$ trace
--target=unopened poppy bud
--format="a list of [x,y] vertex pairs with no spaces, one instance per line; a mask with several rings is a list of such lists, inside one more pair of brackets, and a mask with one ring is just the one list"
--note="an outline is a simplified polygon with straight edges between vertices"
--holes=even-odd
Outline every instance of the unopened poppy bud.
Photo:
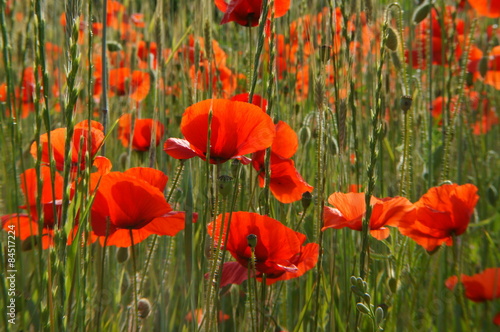
[[429,1],[424,1],[420,6],[416,8],[413,14],[412,20],[414,24],[418,24],[426,18],[430,12],[432,7],[432,3]]
[[251,248],[255,248],[257,244],[257,235],[253,234],[249,234],[247,237],[248,246]]
[[320,48],[320,59],[323,64],[325,64],[329,61],[332,47],[329,45],[322,45]]
[[312,201],[313,197],[311,193],[312,192],[307,191],[302,194],[302,198],[301,200],[304,211],[309,207]]
[[410,96],[402,96],[400,102],[401,109],[406,113],[411,107],[412,103],[412,97]]
[[299,133],[299,139],[302,145],[304,145],[308,143],[311,137],[311,129],[308,127],[304,126],[300,128]]
[[362,297],[364,293],[356,286],[354,285],[352,286],[351,287],[351,291],[356,295],[360,297]]
[[396,69],[396,70],[400,70],[402,68],[402,64],[400,59],[397,53],[398,52],[391,52],[391,59],[393,64]]
[[392,51],[396,51],[397,49],[398,43],[398,39],[397,34],[392,27],[388,27],[386,34],[385,46]]
[[478,65],[478,70],[481,76],[484,78],[487,72],[488,68],[488,57],[485,56],[481,58]]
[[233,187],[233,177],[232,177],[228,175],[220,175],[218,179],[218,186],[220,193],[223,197],[227,197],[231,192]]
[[139,318],[144,319],[148,317],[151,311],[151,304],[149,300],[145,298],[142,298],[138,301],[137,306],[138,306],[137,309]]
[[115,41],[107,41],[106,45],[109,52],[114,52],[123,50],[121,44]]
[[127,247],[119,247],[116,253],[116,258],[118,263],[123,263],[127,261],[129,257],[129,248]]
[[490,185],[487,190],[488,201],[489,201],[491,205],[496,206],[496,203],[498,199],[498,192],[496,188],[491,184]]
[[397,280],[395,278],[391,278],[388,283],[389,285],[389,287],[392,293],[396,293],[397,289]]
[[357,310],[364,314],[370,314],[370,311],[368,307],[362,303],[357,303],[356,308],[357,306]]
[[377,307],[375,311],[375,316],[376,322],[379,326],[381,324],[384,318],[384,311],[381,306]]

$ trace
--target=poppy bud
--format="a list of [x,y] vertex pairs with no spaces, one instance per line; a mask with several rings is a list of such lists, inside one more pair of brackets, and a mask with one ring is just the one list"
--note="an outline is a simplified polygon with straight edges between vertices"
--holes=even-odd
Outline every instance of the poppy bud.
[[311,129],[308,127],[304,126],[300,128],[299,133],[299,139],[302,145],[304,145],[308,143],[311,137]]
[[357,303],[356,306],[358,311],[359,311],[364,314],[370,314],[370,311],[368,307],[362,303]]
[[393,28],[389,27],[388,28],[386,32],[385,46],[392,51],[396,51],[397,49],[398,43],[398,39],[397,34],[394,30]]
[[360,297],[362,297],[364,293],[356,286],[354,285],[352,286],[351,287],[351,291],[355,294]]
[[488,69],[488,57],[485,56],[481,58],[478,65],[478,70],[481,76],[484,78]]
[[129,257],[129,248],[127,247],[119,247],[116,253],[116,258],[118,263],[123,263],[127,261]]
[[320,59],[322,64],[325,64],[330,60],[330,56],[332,47],[329,45],[322,45],[320,48]]
[[382,322],[384,318],[384,309],[383,311],[382,307],[378,306],[375,311],[375,319],[377,324],[380,325]]
[[417,24],[424,20],[428,15],[429,14],[432,7],[432,3],[429,1],[424,1],[420,6],[416,8],[413,14],[412,20],[414,24]]
[[253,234],[249,234],[247,237],[248,246],[251,248],[255,248],[257,244],[257,235]]
[[115,41],[107,41],[106,45],[109,52],[114,52],[123,50],[121,44]]
[[137,306],[138,306],[137,309],[139,318],[144,319],[148,317],[151,311],[151,304],[149,300],[145,298],[142,298],[138,301]]
[[400,105],[402,110],[406,113],[411,107],[412,103],[412,97],[410,96],[402,96],[400,101],[401,101]]
[[309,207],[312,201],[313,197],[311,193],[312,192],[307,191],[302,194],[302,198],[301,200],[304,211]]
[[402,64],[398,55],[397,52],[391,52],[391,59],[393,64],[396,69],[396,70],[400,70],[402,68]]
[[220,175],[218,179],[217,184],[221,194],[224,198],[228,196],[231,192],[233,187],[232,182],[234,181],[233,177],[226,175]]
[[388,283],[389,285],[389,287],[392,293],[396,293],[397,289],[397,280],[395,278],[391,278]]
[[488,199],[491,205],[496,206],[496,203],[498,199],[498,192],[496,188],[491,184],[490,185],[487,190],[487,193]]

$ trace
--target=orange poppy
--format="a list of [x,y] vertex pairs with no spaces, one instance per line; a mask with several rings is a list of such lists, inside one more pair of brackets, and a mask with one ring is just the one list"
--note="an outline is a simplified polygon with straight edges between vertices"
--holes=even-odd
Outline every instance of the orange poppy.
[[[98,122],[91,120],[91,128],[88,127],[88,121],[85,120],[75,125],[73,136],[71,143],[71,168],[76,170],[79,164],[81,170],[85,168],[86,152],[90,154],[92,160],[100,148],[104,140],[103,126]],[[40,136],[40,141],[42,148],[42,154],[41,159],[42,163],[48,164],[51,157],[55,162],[56,168],[61,172],[64,168],[65,145],[67,128],[58,128],[50,132],[52,156],[49,156],[48,141],[48,137],[47,133]],[[31,146],[30,152],[36,160],[38,147],[35,141]],[[88,146],[89,134],[91,143],[90,147]]]
[[143,100],[148,95],[150,88],[150,77],[148,73],[136,70],[131,73],[129,68],[124,67],[115,69],[109,71],[109,77],[110,97],[114,94],[121,96],[125,95],[129,92],[127,88],[127,83],[130,79],[130,92],[129,97],[135,101],[139,102]]
[[[413,204],[407,199],[403,197],[388,197],[380,199],[372,196],[370,202],[373,207],[369,225],[370,234],[378,240],[386,239],[390,234],[390,230],[385,226],[397,226],[403,222],[411,222],[415,217]],[[346,227],[359,231],[362,231],[362,221],[366,211],[365,197],[365,193],[342,193],[338,192],[331,195],[328,199],[328,202],[335,207],[333,208],[325,206],[324,213],[324,224],[321,231],[331,228],[340,229]]]
[[[248,244],[247,237],[252,234],[258,238],[254,249],[256,274],[259,281],[265,273],[267,284],[272,284],[279,280],[285,280],[301,276],[316,265],[319,253],[319,245],[315,243],[310,243],[304,246],[306,236],[287,227],[275,219],[254,213],[244,212],[233,212],[226,244],[222,244],[243,267],[248,267],[251,259],[251,249]],[[223,215],[219,215],[214,226],[213,222],[208,225],[208,234],[214,237],[214,242],[218,242]],[[226,213],[225,218],[225,234],[227,230],[227,221],[230,215]],[[241,274],[241,269],[234,270]]]
[[[94,188],[98,185],[91,211],[91,224],[95,235],[108,238],[101,238],[101,244],[125,247],[142,241],[152,234],[175,236],[184,226],[184,216],[182,212],[172,211],[163,194],[168,178],[163,172],[150,168],[139,167],[130,169],[124,172],[112,172],[100,177],[100,181],[90,185]],[[129,234],[131,230],[133,239]]]
[[[265,113],[267,109],[267,100],[259,95],[258,94],[254,94],[252,98],[252,100],[251,104],[261,107],[261,108]],[[232,97],[230,100],[235,101],[248,102],[249,93],[242,93]]]
[[215,164],[222,163],[230,159],[239,159],[248,164],[251,160],[242,156],[269,147],[274,139],[275,131],[272,119],[259,108],[251,104],[221,99],[209,99],[195,104],[187,108],[183,115],[181,123],[181,130],[186,140],[171,138],[164,143],[164,152],[177,159],[187,159],[197,156],[205,160],[207,148],[208,116],[211,109],[213,116],[211,124],[210,155],[210,163]]
[[468,0],[469,4],[473,7],[479,16],[483,16],[487,17],[494,18],[500,17],[500,0]]
[[488,71],[486,72],[485,83],[486,83],[496,88],[494,89],[500,90],[500,46],[495,46],[492,50],[489,55],[488,67]]
[[415,203],[416,213],[416,219],[412,222],[400,223],[398,227],[402,234],[411,238],[428,251],[431,252],[444,243],[449,246],[452,245],[452,235],[460,235],[466,231],[476,204],[479,198],[477,194],[477,187],[472,184],[459,185],[455,184],[445,184],[441,186],[430,188],[427,193],[422,196],[419,201]]
[[[158,146],[164,133],[164,125],[157,121],[150,119],[136,119],[134,125],[134,130],[132,142],[132,149],[138,151],[148,151],[150,147],[151,139],[153,131],[155,132],[156,139],[155,137],[156,146]],[[119,118],[118,137],[121,141],[124,147],[128,147],[130,143],[131,129],[132,131],[131,120],[131,114],[125,114]]]
[[[195,309],[194,312],[198,326],[199,325],[203,322],[203,309],[199,308],[197,309]],[[218,320],[220,322],[228,320],[230,317],[229,315],[225,314],[221,311],[219,311]],[[190,311],[185,317],[185,320],[190,321],[194,320],[193,319],[193,312]]]
[[[500,298],[500,268],[487,268],[483,272],[470,276],[463,274],[461,276],[461,281],[465,289],[465,296],[472,301],[477,302],[481,302],[498,298]],[[452,276],[445,281],[446,287],[452,290],[458,282],[458,276]]]
[[[215,0],[215,4],[219,10],[223,12],[224,14],[221,24],[224,24],[230,22],[235,22],[240,25],[248,27],[257,26],[261,15],[262,5],[262,0],[232,0],[229,4],[222,0]],[[289,9],[290,5],[290,0],[275,0],[274,3],[275,17],[279,17],[284,16]]]

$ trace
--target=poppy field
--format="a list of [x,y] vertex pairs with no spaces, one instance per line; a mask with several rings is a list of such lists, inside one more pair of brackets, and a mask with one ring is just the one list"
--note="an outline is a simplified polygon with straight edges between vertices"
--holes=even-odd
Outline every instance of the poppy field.
[[0,194],[0,285],[1,331],[500,331],[500,21],[500,0],[325,1],[321,0],[65,0],[0,0]]

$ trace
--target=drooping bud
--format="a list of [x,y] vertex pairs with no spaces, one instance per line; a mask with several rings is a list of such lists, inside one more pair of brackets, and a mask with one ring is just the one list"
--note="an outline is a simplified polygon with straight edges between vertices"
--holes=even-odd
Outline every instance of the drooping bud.
[[304,145],[308,143],[311,138],[311,130],[309,127],[305,126],[304,126],[300,128],[299,133],[299,139],[301,144]]
[[427,17],[430,12],[432,8],[432,2],[428,0],[424,2],[421,5],[416,8],[413,14],[412,20],[414,24],[417,24],[421,22]]
[[398,43],[398,39],[397,34],[392,27],[388,27],[386,33],[386,35],[385,46],[392,51],[396,51],[397,49]]

